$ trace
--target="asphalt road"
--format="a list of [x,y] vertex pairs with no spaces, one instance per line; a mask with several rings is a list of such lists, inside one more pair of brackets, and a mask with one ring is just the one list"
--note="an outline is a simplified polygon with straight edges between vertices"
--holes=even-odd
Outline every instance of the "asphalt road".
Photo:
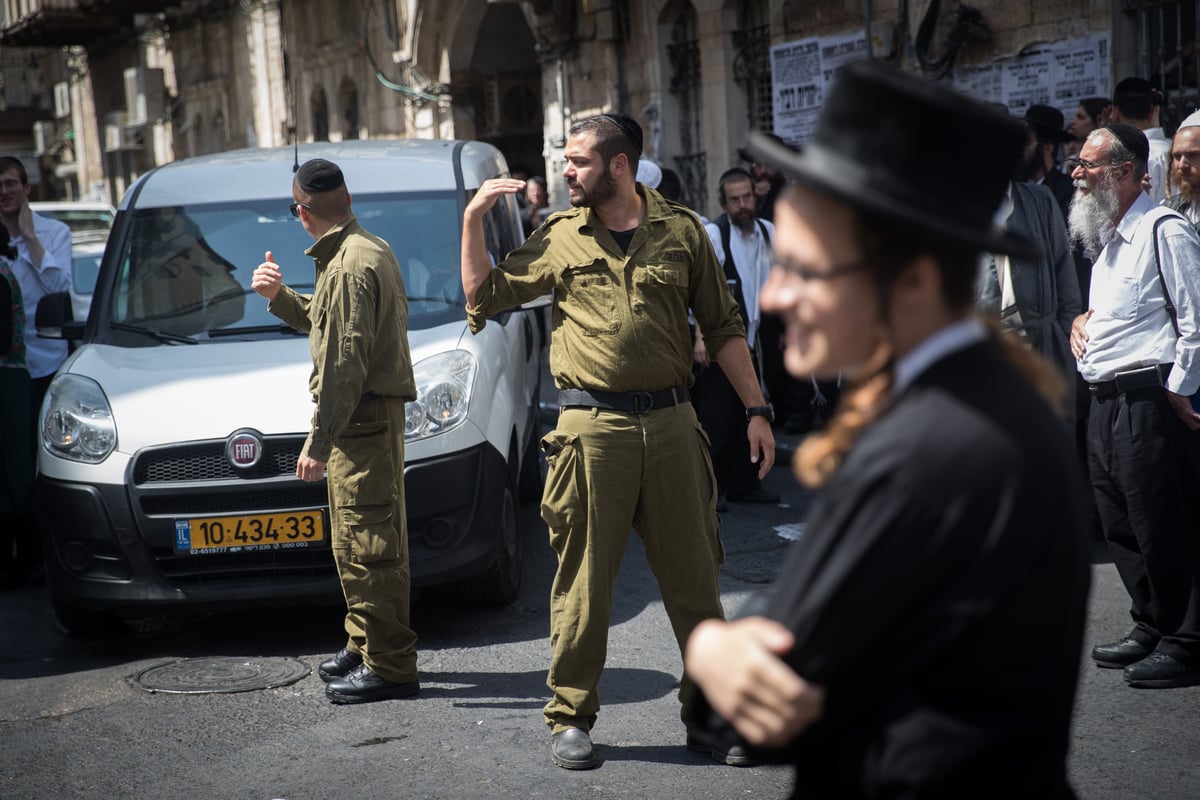
[[[326,703],[314,667],[341,643],[339,608],[310,608],[217,615],[175,624],[153,633],[85,642],[65,638],[54,630],[41,586],[0,594],[0,799],[57,800],[69,798],[313,800],[332,798],[767,798],[787,796],[791,773],[783,768],[738,769],[720,766],[686,750],[675,695],[681,665],[658,594],[636,538],[632,538],[616,594],[608,664],[601,686],[603,708],[594,735],[603,764],[592,772],[571,772],[552,766],[540,710],[546,699],[548,598],[554,560],[534,504],[521,510],[526,558],[524,588],[515,604],[500,610],[467,610],[427,594],[414,607],[414,624],[421,636],[422,693],[417,699],[338,708]],[[1125,688],[1118,673],[1083,665],[1071,768],[1079,796],[1096,800],[1187,800],[1200,797],[1200,689],[1142,691]],[[750,591],[772,579],[807,502],[784,467],[768,478],[768,485],[785,495],[783,507],[733,506],[722,531],[728,553],[722,583],[727,611],[734,611]],[[133,677],[148,667],[208,656],[298,658],[314,671],[294,684],[269,690],[199,695],[149,693],[134,684]],[[1092,642],[1126,630],[1126,598],[1110,564],[1098,564],[1091,606]],[[997,653],[1015,669],[1037,669],[1037,654]]]

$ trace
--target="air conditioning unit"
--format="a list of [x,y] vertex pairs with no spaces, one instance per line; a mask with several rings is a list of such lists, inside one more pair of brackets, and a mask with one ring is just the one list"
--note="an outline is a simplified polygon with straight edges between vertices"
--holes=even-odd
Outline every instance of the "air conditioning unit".
[[34,144],[34,154],[40,156],[45,154],[49,151],[55,140],[56,134],[56,124],[51,121],[38,121],[33,123],[32,129]]
[[124,80],[128,121],[132,124],[140,124],[156,120],[164,114],[165,106],[164,70],[158,68],[132,67],[124,70]]
[[54,108],[55,118],[62,119],[69,117],[71,112],[70,85],[67,81],[62,81],[54,84],[53,90],[54,102]]
[[106,116],[105,133],[105,150],[109,152],[123,150],[135,150],[142,148],[144,136],[144,128],[142,124],[131,122],[126,112],[111,112]]

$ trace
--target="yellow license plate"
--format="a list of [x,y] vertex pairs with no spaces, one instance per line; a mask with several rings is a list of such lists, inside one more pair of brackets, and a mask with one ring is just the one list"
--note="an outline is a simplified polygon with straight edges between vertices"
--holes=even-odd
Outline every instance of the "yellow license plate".
[[278,513],[180,519],[175,520],[175,548],[177,552],[207,553],[299,549],[326,544],[324,516],[320,510],[304,510]]

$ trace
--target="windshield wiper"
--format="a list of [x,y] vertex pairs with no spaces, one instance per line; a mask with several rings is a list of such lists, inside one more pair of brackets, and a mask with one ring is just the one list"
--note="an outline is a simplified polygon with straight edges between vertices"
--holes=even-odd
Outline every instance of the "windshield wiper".
[[133,325],[125,323],[114,322],[110,322],[109,327],[118,330],[142,334],[154,338],[163,343],[188,344],[197,344],[198,340],[189,336],[174,334],[141,326]]
[[267,325],[232,327],[217,329],[210,329],[207,333],[210,338],[214,338],[247,334],[278,333],[306,336],[306,333],[287,324],[279,324],[277,325]]

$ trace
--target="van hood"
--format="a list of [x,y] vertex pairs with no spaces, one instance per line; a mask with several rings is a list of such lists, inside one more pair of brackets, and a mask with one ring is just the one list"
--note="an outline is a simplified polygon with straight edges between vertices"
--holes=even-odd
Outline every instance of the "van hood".
[[310,427],[313,406],[307,386],[312,367],[307,338],[298,336],[280,340],[208,344],[130,348],[93,344],[81,349],[63,371],[91,378],[102,386],[115,422],[119,452],[132,453],[144,447],[175,442],[222,438],[241,428],[253,428],[264,434],[306,434]]

